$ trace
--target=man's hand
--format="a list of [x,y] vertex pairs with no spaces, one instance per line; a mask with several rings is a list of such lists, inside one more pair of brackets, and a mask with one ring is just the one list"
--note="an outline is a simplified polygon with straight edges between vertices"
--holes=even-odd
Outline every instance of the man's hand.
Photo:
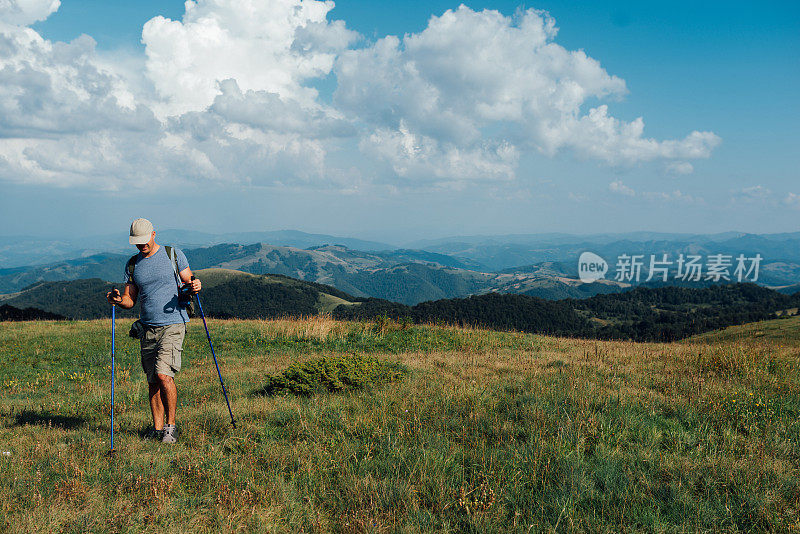
[[191,286],[191,290],[193,294],[199,293],[201,290],[201,282],[199,279],[192,277],[192,280],[189,282]]
[[121,295],[118,289],[114,288],[105,295],[109,303],[125,309],[130,309],[135,305],[138,294],[136,286],[130,283],[127,283],[122,294]]
[[122,297],[118,289],[114,288],[114,289],[106,294],[106,297],[109,303],[113,305],[119,305],[122,301]]

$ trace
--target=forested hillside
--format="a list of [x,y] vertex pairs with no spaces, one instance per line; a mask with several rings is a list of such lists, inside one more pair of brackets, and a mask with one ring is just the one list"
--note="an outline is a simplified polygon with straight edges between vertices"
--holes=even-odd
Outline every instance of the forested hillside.
[[458,299],[446,299],[410,306],[373,299],[353,307],[339,307],[334,312],[335,317],[345,319],[373,319],[380,316],[422,323],[442,321],[455,324],[604,339],[630,339],[638,341],[671,341],[722,327],[795,314],[800,303],[800,293],[787,295],[752,284],[731,284],[699,289],[674,287],[638,288],[627,292],[595,296],[587,299],[568,299],[552,301],[524,295],[490,294]]
[[[201,297],[205,313],[210,316],[225,318],[263,318],[312,315],[330,311],[337,306],[360,300],[331,287],[302,281],[278,275],[261,276],[221,269],[210,269],[196,272],[204,284]],[[108,317],[112,311],[104,295],[114,287],[122,290],[122,284],[111,284],[98,279],[59,282],[45,282],[34,285],[15,295],[0,297],[0,303],[20,308],[34,307],[72,319],[91,319]],[[117,309],[118,318],[138,317],[139,312],[138,303],[132,310]]]
[[[279,275],[257,275],[224,269],[208,269],[197,272],[204,284],[201,296],[206,314],[213,317],[249,319],[315,315],[319,313],[331,313],[335,318],[349,320],[374,320],[381,317],[417,323],[444,323],[567,336],[603,339],[629,339],[639,341],[672,341],[723,327],[796,314],[800,303],[800,293],[788,295],[752,284],[715,285],[707,288],[666,287],[638,288],[621,293],[599,295],[584,299],[549,300],[527,295],[492,293],[461,298],[426,301],[412,306],[383,299],[355,297],[332,287]],[[15,295],[0,297],[0,302],[20,308],[31,307],[70,318],[83,319],[107,317],[111,311],[103,296],[113,285],[98,279],[64,282],[46,282],[35,285]],[[132,317],[138,315],[138,308],[117,311],[120,317]]]
[[0,305],[0,321],[29,321],[52,320],[62,320],[66,317],[48,312],[35,308],[28,307],[30,308],[20,309],[9,305]]

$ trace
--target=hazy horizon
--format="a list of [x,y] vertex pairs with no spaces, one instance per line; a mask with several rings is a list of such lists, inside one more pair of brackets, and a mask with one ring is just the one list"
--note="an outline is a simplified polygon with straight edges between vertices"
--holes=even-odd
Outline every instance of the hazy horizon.
[[[674,232],[658,230],[634,230],[618,232],[567,232],[563,231],[541,232],[468,233],[460,234],[448,234],[415,238],[398,242],[379,237],[374,238],[363,235],[321,231],[314,232],[296,228],[246,229],[227,231],[208,231],[186,228],[156,228],[156,238],[158,242],[158,234],[167,232],[174,233],[186,232],[190,234],[194,232],[214,236],[286,232],[298,232],[310,235],[323,235],[339,238],[383,243],[395,246],[402,246],[425,241],[438,241],[448,239],[469,238],[528,237],[560,235],[568,237],[630,236],[638,234],[653,234],[659,236],[724,236],[728,234],[767,236],[786,234],[800,234],[800,230],[773,232],[750,232],[738,230],[725,230],[717,232]],[[127,241],[127,228],[119,232],[92,233],[79,235],[57,234],[22,234],[0,233],[0,237],[7,238],[28,238],[46,240],[90,240],[96,238],[114,238],[118,237],[120,241]]]

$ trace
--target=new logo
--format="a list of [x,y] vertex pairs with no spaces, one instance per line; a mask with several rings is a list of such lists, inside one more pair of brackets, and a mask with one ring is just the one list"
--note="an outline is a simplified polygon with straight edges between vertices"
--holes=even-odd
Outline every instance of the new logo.
[[579,258],[578,265],[578,274],[581,281],[585,283],[591,283],[603,278],[608,271],[608,264],[603,258],[596,254],[588,251],[582,253]]

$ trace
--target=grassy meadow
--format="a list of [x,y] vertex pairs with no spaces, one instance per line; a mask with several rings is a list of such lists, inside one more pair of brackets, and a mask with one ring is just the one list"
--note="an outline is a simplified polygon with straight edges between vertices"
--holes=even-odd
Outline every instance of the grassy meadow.
[[[117,321],[115,455],[108,458],[110,421],[110,320],[0,323],[0,531],[15,532],[732,532],[800,531],[800,317],[738,327],[671,344],[602,342],[430,325],[337,322],[322,316],[298,320],[208,321],[239,428],[232,428],[200,320],[193,320],[184,348],[183,370],[178,376],[180,439],[174,447],[141,439],[149,420],[146,386],[139,362],[138,342],[126,336],[130,320]],[[342,359],[367,356],[408,371],[390,381],[335,393],[265,395],[265,386],[287,367],[320,358]]]

